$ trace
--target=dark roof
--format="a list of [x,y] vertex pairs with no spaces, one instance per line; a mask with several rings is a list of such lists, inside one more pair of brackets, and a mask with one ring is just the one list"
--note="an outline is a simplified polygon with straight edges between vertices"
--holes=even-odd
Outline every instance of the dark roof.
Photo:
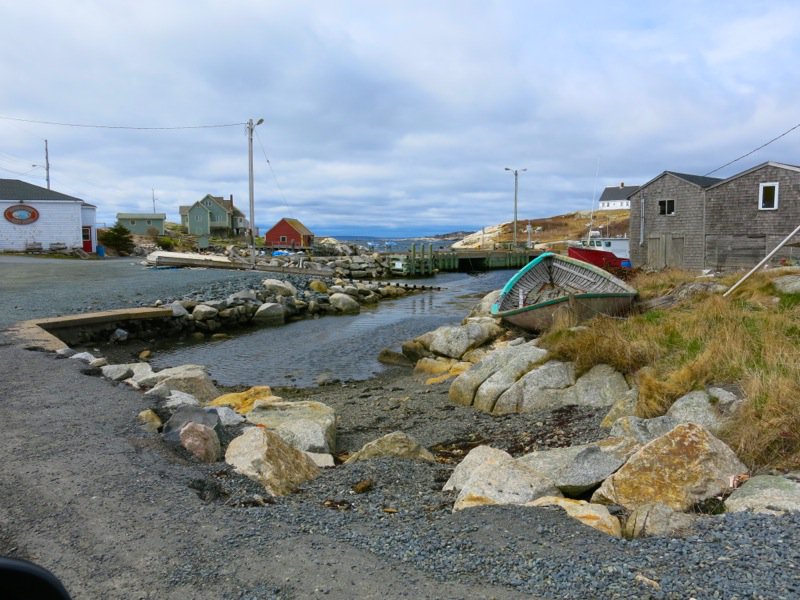
[[664,172],[677,177],[702,188],[706,188],[723,181],[723,179],[712,177],[703,176],[679,173],[671,171],[666,171]]
[[612,186],[605,188],[599,200],[603,201],[625,200],[631,195],[638,191],[639,186]]
[[0,200],[32,201],[43,200],[54,200],[78,202],[85,203],[82,199],[70,196],[18,180],[12,179],[0,179]]

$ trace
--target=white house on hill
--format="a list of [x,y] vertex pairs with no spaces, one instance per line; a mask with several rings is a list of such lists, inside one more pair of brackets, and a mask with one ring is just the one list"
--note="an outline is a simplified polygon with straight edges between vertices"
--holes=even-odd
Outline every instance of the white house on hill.
[[0,251],[22,251],[34,249],[46,251],[51,249],[80,248],[87,252],[94,252],[97,244],[96,229],[96,207],[78,198],[70,196],[18,180],[8,179],[0,179],[0,207],[3,217],[0,221]]
[[606,187],[603,192],[599,200],[599,210],[630,209],[630,201],[629,196],[638,191],[639,186],[627,186],[622,182],[617,186]]

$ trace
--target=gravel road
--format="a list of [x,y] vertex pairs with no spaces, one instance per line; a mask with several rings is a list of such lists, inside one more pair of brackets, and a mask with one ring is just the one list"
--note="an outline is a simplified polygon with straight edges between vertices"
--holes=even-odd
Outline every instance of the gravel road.
[[[328,469],[296,493],[261,506],[252,500],[259,489],[221,464],[205,466],[137,428],[134,416],[149,404],[140,393],[85,373],[78,362],[0,343],[0,417],[2,421],[0,487],[0,554],[31,559],[57,574],[75,598],[671,598],[796,598],[800,593],[800,514],[777,517],[739,515],[704,519],[688,536],[672,539],[616,540],[577,523],[555,508],[486,507],[451,513],[453,495],[440,491],[453,466],[383,459]],[[447,404],[447,385],[425,386],[406,371],[393,368],[372,381],[321,386],[310,390],[280,390],[288,398],[304,396],[332,404],[340,416],[339,444],[346,451],[395,429],[403,429],[427,445],[454,452],[482,440],[515,453],[596,439],[598,414],[582,411],[497,419]],[[63,274],[59,283],[30,276],[27,288],[16,282],[17,298],[37,298],[37,307],[63,303],[64,289],[77,290],[81,284]],[[215,282],[194,277],[224,276],[216,272],[185,271],[164,282],[155,297]],[[114,290],[126,289],[119,275],[92,289],[94,309],[115,307]],[[375,481],[372,491],[355,495],[351,486],[365,478]],[[0,261],[3,277],[3,309],[15,301],[6,298],[9,264]]]

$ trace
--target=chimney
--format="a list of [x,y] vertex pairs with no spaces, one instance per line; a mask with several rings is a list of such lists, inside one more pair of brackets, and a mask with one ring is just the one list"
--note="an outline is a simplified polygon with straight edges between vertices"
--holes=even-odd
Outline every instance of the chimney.
[[233,194],[230,194],[230,202],[233,203]]
[[619,186],[620,188],[624,188],[624,182],[620,182]]

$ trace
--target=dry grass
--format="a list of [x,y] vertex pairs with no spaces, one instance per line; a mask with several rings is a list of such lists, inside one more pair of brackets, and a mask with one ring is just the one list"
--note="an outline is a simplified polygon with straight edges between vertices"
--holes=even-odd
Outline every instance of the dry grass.
[[[800,295],[777,295],[770,282],[772,272],[761,272],[729,298],[709,294],[692,297],[664,310],[652,310],[623,320],[606,318],[592,320],[587,329],[553,331],[543,336],[542,343],[561,359],[576,361],[579,373],[599,363],[607,363],[626,374],[639,388],[638,414],[646,418],[663,414],[684,393],[711,385],[738,384],[744,391],[749,402],[722,436],[750,466],[800,466]],[[634,285],[649,297],[663,295],[689,279],[686,273],[668,271],[650,275],[640,275]],[[737,278],[732,276],[723,280],[728,286]]]

